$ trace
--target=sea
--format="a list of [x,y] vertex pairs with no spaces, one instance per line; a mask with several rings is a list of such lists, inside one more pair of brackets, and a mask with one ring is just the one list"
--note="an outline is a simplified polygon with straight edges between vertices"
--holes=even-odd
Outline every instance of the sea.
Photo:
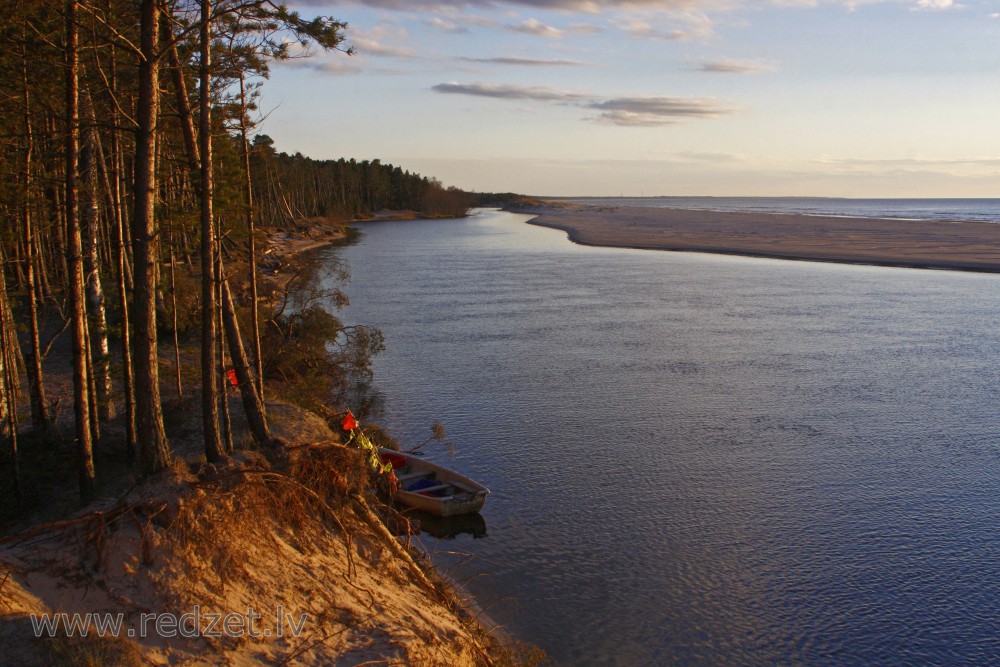
[[562,201],[585,204],[620,206],[633,206],[739,212],[791,214],[870,218],[888,218],[908,220],[931,220],[1000,222],[1000,199],[929,198],[925,199],[858,199],[801,197],[669,197],[561,198]]
[[[578,246],[557,230],[529,225],[529,216],[484,209],[466,219],[386,222],[364,225],[357,244],[323,251],[321,267],[331,285],[343,263],[352,274],[343,322],[375,325],[385,334],[386,350],[376,358],[374,388],[380,408],[371,416],[411,447],[428,439],[434,421],[446,426],[446,441],[425,445],[425,456],[479,480],[493,491],[481,514],[452,522],[429,522],[415,539],[441,569],[474,598],[483,616],[517,639],[536,644],[558,665],[978,665],[1000,662],[1000,275]],[[868,200],[840,206],[828,200],[752,200],[751,205],[774,211],[1000,220],[1000,200]],[[736,200],[698,199],[705,206],[736,206]]]

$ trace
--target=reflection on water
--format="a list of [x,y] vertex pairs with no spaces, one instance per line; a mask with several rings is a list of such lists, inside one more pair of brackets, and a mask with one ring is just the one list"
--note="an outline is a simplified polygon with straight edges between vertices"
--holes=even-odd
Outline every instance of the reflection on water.
[[439,539],[453,539],[461,535],[468,535],[474,539],[487,538],[487,526],[485,518],[479,513],[468,514],[448,517],[441,517],[419,510],[410,510],[403,513],[409,520],[418,522],[422,532]]
[[493,492],[483,511],[490,537],[474,541],[467,533],[429,549],[447,571],[467,552],[477,556],[456,575],[513,635],[540,645],[561,664],[600,665],[725,664],[985,664],[1000,661],[1000,576],[1000,446],[1000,277],[996,276],[579,247],[566,242],[564,234],[523,224],[524,216],[490,214],[470,220],[387,223],[366,227],[360,244],[337,251],[351,263],[348,319],[383,328],[388,350],[375,363],[376,383],[387,399],[382,422],[405,441],[423,441],[428,422],[443,421],[457,453],[427,455],[487,485]]

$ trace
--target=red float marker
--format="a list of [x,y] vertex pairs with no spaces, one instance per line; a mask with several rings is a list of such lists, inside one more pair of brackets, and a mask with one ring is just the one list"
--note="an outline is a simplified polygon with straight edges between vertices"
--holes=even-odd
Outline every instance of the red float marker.
[[349,431],[357,429],[359,425],[352,413],[349,410],[341,422],[341,426],[345,431]]

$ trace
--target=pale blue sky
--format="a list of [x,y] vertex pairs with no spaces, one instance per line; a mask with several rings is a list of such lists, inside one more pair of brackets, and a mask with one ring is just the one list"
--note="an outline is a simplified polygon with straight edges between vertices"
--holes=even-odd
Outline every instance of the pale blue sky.
[[358,55],[325,54],[274,66],[261,106],[271,112],[261,130],[275,138],[280,149],[321,158],[379,158],[469,190],[555,195],[801,195],[864,197],[1000,197],[1000,0],[776,0],[768,3],[739,0],[517,0],[359,0],[351,1],[298,0],[292,5],[306,15],[324,14],[349,22],[348,40]]

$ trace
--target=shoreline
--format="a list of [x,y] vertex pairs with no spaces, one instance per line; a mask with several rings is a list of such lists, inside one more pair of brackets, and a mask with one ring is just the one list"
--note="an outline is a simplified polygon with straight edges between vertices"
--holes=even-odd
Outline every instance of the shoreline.
[[[269,276],[282,285],[287,284],[297,270],[308,270],[316,264],[320,256],[313,251],[328,247],[349,244],[360,233],[356,225],[364,223],[413,220],[420,219],[408,211],[383,211],[368,217],[349,221],[339,228],[311,228],[304,232],[273,232],[268,235],[265,247],[260,258],[269,257],[280,262],[281,266],[293,270]],[[438,568],[428,550],[420,549],[417,556],[409,555],[427,578],[452,595],[459,614],[468,622],[468,630],[481,632],[480,637],[496,643],[493,648],[502,648],[513,656],[530,654],[531,648],[512,636],[504,626],[494,620],[471,592],[463,585]]]
[[[356,450],[338,446],[342,439],[326,420],[275,394],[267,400],[270,430],[278,445],[265,451],[241,446],[251,438],[234,392],[226,393],[236,449],[227,461],[216,465],[198,464],[204,458],[198,411],[177,406],[170,415],[173,464],[165,472],[122,490],[106,490],[92,503],[11,531],[0,539],[0,578],[7,607],[0,614],[0,639],[21,665],[48,664],[55,655],[100,655],[109,662],[131,665],[194,661],[203,664],[340,664],[383,663],[477,665],[519,663],[528,650],[486,622],[472,595],[445,576],[429,558],[389,531],[374,509],[360,493],[352,461],[362,461]],[[129,633],[136,631],[138,615],[154,608],[166,620],[189,617],[203,609],[213,615],[259,612],[269,635],[130,634],[116,630],[89,638],[55,630],[54,639],[41,639],[32,629],[30,615],[55,618],[64,613],[117,615]],[[268,280],[284,284],[319,261],[318,249],[351,241],[357,234],[340,226],[324,225],[304,231],[269,233],[262,240],[258,261],[276,265]],[[283,638],[264,611],[291,609],[304,633]],[[273,512],[252,513],[245,510],[274,500],[276,492],[281,499]],[[302,533],[301,544],[288,539],[289,530]],[[326,605],[335,600],[337,613],[328,613]]]
[[566,232],[571,241],[580,245],[680,252],[693,252],[800,261],[989,273],[1000,273],[1000,224],[983,222],[910,220],[774,213],[719,212],[695,209],[557,204],[552,205],[512,207],[506,210],[535,215],[527,223]]
[[279,275],[282,268],[287,268],[301,255],[309,251],[348,241],[359,232],[357,225],[368,223],[430,219],[434,217],[425,217],[412,210],[395,210],[385,209],[362,216],[335,222],[316,220],[311,221],[310,226],[301,231],[291,230],[264,230],[263,246],[258,254],[257,262],[264,275],[273,277]]

